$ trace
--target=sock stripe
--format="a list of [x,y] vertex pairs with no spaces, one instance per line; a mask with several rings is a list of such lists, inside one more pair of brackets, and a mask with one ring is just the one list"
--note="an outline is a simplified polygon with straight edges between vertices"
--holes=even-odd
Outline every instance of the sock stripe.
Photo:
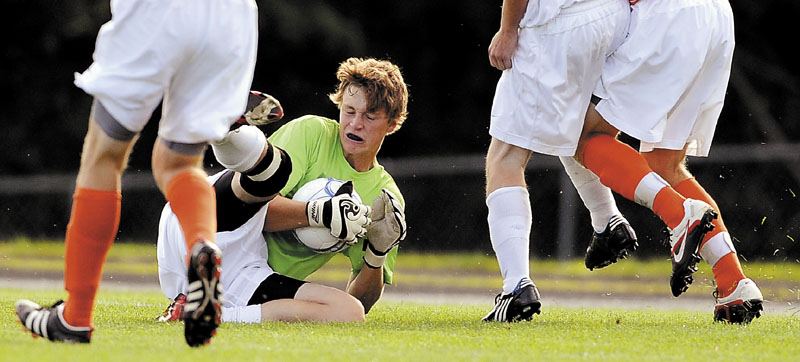
[[292,165],[290,155],[276,146],[272,162],[261,162],[270,165],[264,171],[260,172],[255,176],[250,176],[240,177],[240,186],[247,192],[256,197],[266,197],[278,193],[285,186],[288,181],[292,171]]
[[[267,145],[267,152],[263,159],[259,162],[249,171],[244,174],[256,180],[262,180],[268,178],[271,173],[274,173],[274,171],[280,163],[281,154],[276,150],[280,150],[269,142]],[[272,168],[272,172],[268,171]]]
[[648,172],[639,182],[634,193],[634,201],[639,204],[648,208],[652,209],[656,196],[664,187],[668,187],[669,185],[664,179],[654,172]]

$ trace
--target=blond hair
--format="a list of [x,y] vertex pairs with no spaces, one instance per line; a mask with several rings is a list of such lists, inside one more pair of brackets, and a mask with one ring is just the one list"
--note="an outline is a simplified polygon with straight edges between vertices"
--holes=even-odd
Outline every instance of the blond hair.
[[400,128],[407,117],[408,91],[399,68],[389,61],[383,60],[355,58],[349,58],[340,64],[336,74],[339,83],[334,93],[329,94],[329,99],[340,108],[344,93],[350,86],[356,86],[364,91],[368,104],[368,112],[374,112],[382,109],[386,111],[390,124],[397,124],[392,133]]

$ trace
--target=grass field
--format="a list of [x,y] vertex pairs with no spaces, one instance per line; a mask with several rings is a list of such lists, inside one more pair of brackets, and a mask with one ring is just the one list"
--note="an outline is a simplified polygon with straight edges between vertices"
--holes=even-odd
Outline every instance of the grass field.
[[23,331],[13,314],[13,301],[22,295],[44,303],[60,299],[61,291],[0,290],[0,359],[4,361],[52,361],[93,360],[134,361],[150,360],[169,361],[243,361],[247,360],[324,361],[421,361],[466,360],[504,361],[521,360],[719,360],[733,361],[752,360],[777,361],[797,360],[800,356],[798,321],[797,317],[767,315],[746,326],[711,323],[708,313],[683,312],[548,308],[531,322],[512,324],[479,322],[485,308],[459,305],[428,305],[412,303],[379,303],[368,316],[365,324],[266,323],[257,325],[223,324],[210,345],[192,350],[183,341],[183,328],[181,323],[156,323],[154,318],[164,306],[163,296],[154,292],[100,292],[94,320],[97,328],[90,345],[65,345],[32,338]]
[[[712,323],[710,310],[701,312],[650,309],[564,308],[545,305],[543,314],[535,316],[533,321],[514,324],[480,322],[490,305],[452,304],[430,304],[382,301],[373,308],[364,324],[267,323],[258,325],[224,324],[210,345],[199,349],[188,348],[183,339],[183,326],[179,323],[156,323],[155,318],[166,306],[166,298],[156,290],[135,291],[101,287],[95,313],[96,330],[91,345],[63,345],[32,338],[22,330],[13,312],[14,300],[25,297],[47,305],[65,296],[60,288],[48,289],[8,287],[0,290],[0,361],[130,360],[197,361],[281,360],[292,361],[342,360],[351,361],[374,360],[399,361],[487,360],[494,361],[529,360],[755,360],[778,361],[800,360],[800,317],[796,314],[767,314],[746,326]],[[668,261],[627,260],[598,272],[587,272],[577,260],[567,262],[535,261],[532,265],[535,280],[544,292],[564,292],[594,288],[617,291],[632,289],[641,294],[667,295]],[[481,291],[486,294],[500,283],[496,263],[492,256],[476,254],[435,255],[406,253],[398,260],[397,281],[403,285],[416,284],[434,289],[455,283],[461,288]],[[0,241],[0,276],[30,272],[59,274],[63,266],[63,244],[56,242],[32,242],[28,240]],[[796,263],[745,263],[746,273],[760,283],[767,298],[795,302],[800,272]],[[111,249],[105,274],[152,276],[155,272],[155,249],[152,245],[118,244]],[[345,261],[334,258],[334,264],[313,276],[320,282],[340,280],[348,275]],[[710,286],[698,279],[689,291],[708,294]],[[707,266],[699,275],[708,275]]]

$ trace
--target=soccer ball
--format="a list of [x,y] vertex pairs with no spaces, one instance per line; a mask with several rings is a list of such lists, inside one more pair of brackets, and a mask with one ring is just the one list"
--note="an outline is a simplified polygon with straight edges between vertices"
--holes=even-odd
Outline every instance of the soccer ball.
[[[327,253],[336,252],[344,249],[347,245],[344,241],[333,236],[328,228],[320,227],[312,227],[297,228],[292,231],[299,242],[305,246],[318,253]],[[332,178],[319,178],[308,182],[298,189],[291,199],[306,202],[306,201],[323,200],[332,198],[345,181]],[[358,203],[362,202],[360,197],[354,190],[353,197]]]

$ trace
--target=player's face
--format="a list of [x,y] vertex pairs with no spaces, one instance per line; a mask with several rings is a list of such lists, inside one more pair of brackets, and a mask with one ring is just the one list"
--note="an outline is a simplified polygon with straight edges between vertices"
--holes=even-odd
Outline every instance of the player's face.
[[340,128],[339,133],[344,155],[353,168],[359,171],[368,171],[372,166],[386,134],[394,129],[394,125],[390,125],[388,116],[384,110],[370,112],[367,108],[368,104],[366,96],[360,88],[352,86],[344,91],[340,112]]

